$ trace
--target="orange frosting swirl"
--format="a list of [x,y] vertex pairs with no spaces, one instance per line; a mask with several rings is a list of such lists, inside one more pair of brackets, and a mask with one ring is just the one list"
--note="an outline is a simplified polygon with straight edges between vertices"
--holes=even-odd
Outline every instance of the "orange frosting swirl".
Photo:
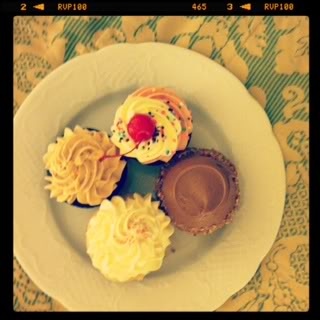
[[171,111],[180,121],[182,130],[179,138],[178,149],[176,150],[184,150],[187,146],[189,140],[189,136],[192,132],[193,129],[192,116],[191,110],[187,107],[186,103],[171,90],[167,88],[157,87],[144,87],[134,92],[131,96],[136,96],[159,100],[165,103],[170,107]]
[[50,191],[50,198],[56,198],[58,202],[65,202],[72,204],[76,199],[80,204],[98,205],[106,198],[111,195],[120,179],[126,163],[118,157],[110,158],[100,162],[102,155],[116,155],[118,150],[109,139],[106,133],[86,130],[77,125],[74,130],[67,128],[64,131],[64,137],[58,138],[56,143],[50,144],[46,153],[43,158],[46,168],[51,174],[45,178],[50,183],[44,188]]

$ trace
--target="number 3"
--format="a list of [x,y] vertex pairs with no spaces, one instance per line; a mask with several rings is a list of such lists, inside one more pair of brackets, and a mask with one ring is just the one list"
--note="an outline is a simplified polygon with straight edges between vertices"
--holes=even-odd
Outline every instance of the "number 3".
[[233,10],[233,4],[232,3],[228,3],[227,6],[227,10],[230,10],[228,11]]

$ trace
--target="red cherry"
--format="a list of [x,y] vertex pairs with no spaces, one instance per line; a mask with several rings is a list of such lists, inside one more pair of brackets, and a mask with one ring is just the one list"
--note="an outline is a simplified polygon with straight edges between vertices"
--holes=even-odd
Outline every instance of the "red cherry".
[[154,134],[156,128],[156,124],[154,120],[149,116],[144,114],[136,114],[136,115],[132,117],[127,126],[128,133],[133,140],[137,143],[141,143],[142,141],[146,141],[152,138]]
[[103,161],[109,158],[111,158],[120,157],[130,153],[135,149],[138,147],[141,142],[146,141],[152,138],[154,134],[156,128],[156,124],[154,120],[149,116],[144,114],[136,114],[129,122],[127,128],[129,134],[136,144],[131,150],[123,154],[109,155],[105,155],[100,158],[99,161]]

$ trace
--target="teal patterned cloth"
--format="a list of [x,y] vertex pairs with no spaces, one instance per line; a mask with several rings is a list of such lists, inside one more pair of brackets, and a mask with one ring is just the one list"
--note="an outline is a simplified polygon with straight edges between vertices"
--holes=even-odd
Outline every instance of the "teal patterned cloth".
[[[14,113],[18,110],[21,104],[37,83],[53,70],[65,62],[79,55],[97,50],[106,46],[121,42],[135,43],[156,41],[175,44],[201,53],[218,62],[240,79],[266,112],[273,126],[274,133],[280,144],[285,160],[287,179],[287,189],[286,202],[282,223],[275,243],[253,278],[244,288],[234,295],[222,306],[217,310],[230,311],[242,310],[247,311],[306,311],[309,307],[309,181],[309,22],[308,17],[293,17],[279,16],[275,17],[193,16],[188,17],[182,16],[173,17],[161,16],[107,16],[31,17],[26,16],[14,18]],[[64,310],[63,306],[38,289],[22,269],[18,261],[14,258],[14,309],[18,311],[55,311]]]

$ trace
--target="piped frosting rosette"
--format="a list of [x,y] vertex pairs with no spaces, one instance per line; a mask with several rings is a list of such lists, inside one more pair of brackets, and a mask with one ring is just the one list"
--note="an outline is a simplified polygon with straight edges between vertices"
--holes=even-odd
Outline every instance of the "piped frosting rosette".
[[160,100],[168,105],[172,113],[180,120],[181,126],[181,132],[180,136],[177,150],[183,150],[187,147],[193,128],[192,115],[191,111],[187,106],[184,100],[177,96],[175,92],[167,88],[159,87],[146,87],[139,89],[132,94],[132,96],[137,96],[144,97],[152,99]]
[[[149,164],[158,161],[168,162],[175,154],[179,147],[179,143],[182,132],[181,122],[168,105],[162,101],[143,97],[135,97],[129,96],[121,106],[117,110],[112,127],[112,134],[111,141],[120,149],[120,153],[124,154],[128,157],[136,158],[140,163]],[[130,135],[128,131],[128,126],[131,119],[136,115],[147,115],[154,121],[155,129],[153,136],[148,140],[137,143]]]
[[134,280],[142,280],[148,273],[158,270],[162,265],[166,249],[170,243],[170,238],[174,231],[169,218],[159,208],[159,202],[152,202],[150,194],[142,198],[139,194],[135,194],[126,200],[116,195],[110,200],[103,201],[97,214],[93,216],[89,222],[86,235],[87,252],[91,258],[93,266],[99,270],[107,279],[118,282],[124,282]]
[[57,142],[49,145],[47,152],[43,158],[46,168],[51,174],[45,178],[50,183],[44,188],[50,191],[50,197],[55,198],[59,202],[66,202],[71,204],[77,201],[82,204],[87,204],[91,206],[98,205],[106,198],[111,195],[120,179],[126,163],[118,157],[113,157],[100,161],[103,156],[111,156],[116,155],[118,150],[109,139],[106,133],[87,130],[77,126],[73,129],[65,128],[63,137],[57,138]]

